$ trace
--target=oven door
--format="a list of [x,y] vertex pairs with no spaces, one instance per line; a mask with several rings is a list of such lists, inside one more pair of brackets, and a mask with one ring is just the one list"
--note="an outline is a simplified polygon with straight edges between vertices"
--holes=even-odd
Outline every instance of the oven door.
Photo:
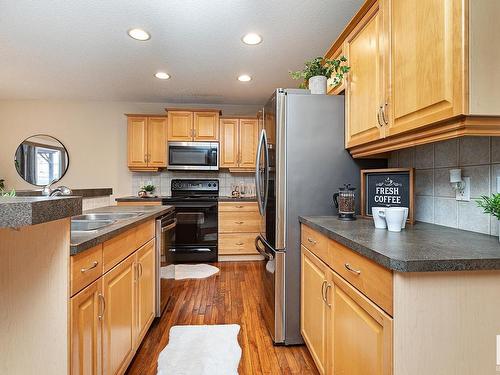
[[172,295],[174,284],[174,268],[171,256],[171,251],[172,245],[175,240],[175,230],[177,222],[175,215],[175,213],[161,218],[156,221],[156,245],[157,249],[156,254],[157,273],[156,282],[156,317],[160,317],[166,306],[171,295]]
[[168,142],[168,169],[173,170],[219,170],[218,157],[218,150],[219,144],[216,142]]
[[177,222],[175,238],[172,248],[172,254],[174,263],[189,262],[212,262],[217,261],[218,221],[218,205],[216,201],[184,201],[174,203],[176,211]]

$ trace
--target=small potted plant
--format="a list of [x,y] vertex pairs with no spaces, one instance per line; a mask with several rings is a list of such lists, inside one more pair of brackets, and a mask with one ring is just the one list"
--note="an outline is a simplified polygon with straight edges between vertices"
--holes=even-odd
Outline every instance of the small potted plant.
[[[156,187],[155,186],[151,184],[147,184],[142,187],[139,193],[139,196],[152,197],[156,189]],[[145,194],[140,194],[143,193]]]
[[[499,235],[500,233],[500,193],[492,194],[491,197],[483,195],[480,199],[476,200],[477,205],[483,209],[485,214],[489,214],[493,216],[498,220],[499,228]],[[499,239],[500,242],[500,236]]]
[[290,76],[295,79],[304,81],[299,85],[302,89],[308,87],[312,94],[326,94],[327,90],[327,83],[328,77],[332,79],[331,86],[337,86],[342,83],[344,76],[351,68],[345,64],[347,60],[345,56],[341,56],[337,59],[324,59],[320,56],[306,62],[303,70],[293,72],[289,72]]

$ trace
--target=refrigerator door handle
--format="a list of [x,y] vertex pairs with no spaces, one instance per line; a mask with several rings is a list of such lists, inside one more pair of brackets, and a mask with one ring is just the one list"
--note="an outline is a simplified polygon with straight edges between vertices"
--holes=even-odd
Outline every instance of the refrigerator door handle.
[[[266,247],[270,247],[269,246],[263,238],[260,235],[256,237],[255,241],[255,245],[256,249],[265,259],[265,260],[270,261],[274,259],[274,255],[266,251]],[[263,250],[259,245],[260,242],[264,247]]]
[[262,149],[264,145],[266,134],[263,128],[261,134],[259,141],[257,150],[256,163],[255,174],[256,192],[259,210],[261,216],[265,216],[265,209],[264,204],[262,200],[263,196],[263,192],[260,190],[261,184],[261,167],[260,167],[262,155]]

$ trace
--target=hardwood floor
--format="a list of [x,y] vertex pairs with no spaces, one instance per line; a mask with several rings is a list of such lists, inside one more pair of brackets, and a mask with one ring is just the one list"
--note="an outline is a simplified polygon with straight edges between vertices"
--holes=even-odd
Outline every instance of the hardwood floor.
[[173,295],[162,317],[154,322],[127,371],[127,375],[156,375],[157,356],[167,343],[170,328],[175,325],[221,324],[236,323],[242,327],[238,338],[242,351],[242,357],[239,368],[239,374],[251,375],[256,374],[318,374],[311,356],[305,346],[286,347],[273,345],[259,311],[258,302],[262,296],[258,286],[262,270],[259,266],[259,262],[223,262],[214,264],[221,269],[219,274],[206,279],[176,281]]

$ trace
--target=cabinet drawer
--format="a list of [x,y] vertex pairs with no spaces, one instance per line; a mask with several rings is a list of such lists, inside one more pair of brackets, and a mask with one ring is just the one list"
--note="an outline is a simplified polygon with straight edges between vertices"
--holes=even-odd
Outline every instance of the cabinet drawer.
[[307,226],[302,224],[301,227],[301,244],[309,250],[326,263],[330,265],[330,258],[329,254],[328,249],[329,238],[314,230]]
[[71,295],[75,294],[90,284],[102,275],[103,267],[103,259],[102,244],[100,244],[83,252],[70,257],[71,283],[70,282]]
[[393,314],[393,275],[391,271],[362,256],[355,253],[348,248],[330,239],[329,246],[329,251],[331,255],[332,261],[331,265],[336,272],[371,300],[392,316]]
[[219,235],[218,245],[219,255],[226,255],[233,254],[231,255],[242,254],[259,254],[255,247],[255,239],[260,234],[256,233],[224,233]]
[[103,252],[104,272],[108,271],[144,244],[155,236],[155,220],[150,220],[115,237],[103,243]]
[[257,202],[240,202],[237,201],[233,202],[220,202],[218,208],[220,213],[221,212],[225,212],[229,211],[236,212],[258,212],[258,207]]
[[230,211],[226,212],[222,211],[224,212],[219,212],[219,233],[255,233],[259,232],[261,223],[261,218],[259,212],[232,212]]

